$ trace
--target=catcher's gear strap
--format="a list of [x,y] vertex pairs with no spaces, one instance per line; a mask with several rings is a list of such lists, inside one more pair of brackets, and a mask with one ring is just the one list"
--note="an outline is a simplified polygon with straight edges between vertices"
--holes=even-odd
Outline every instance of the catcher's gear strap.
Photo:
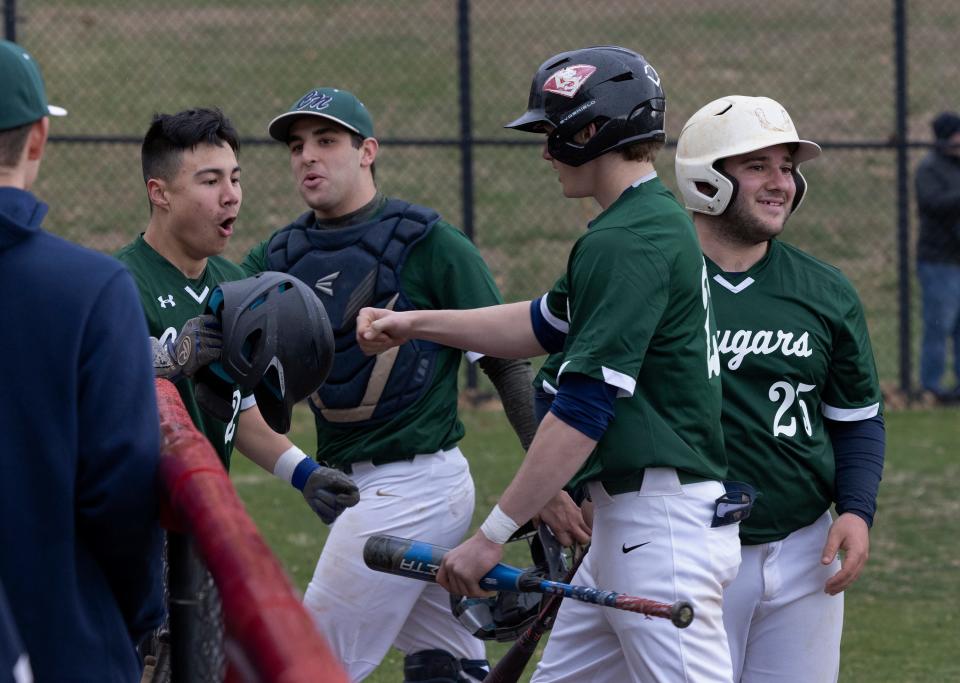
[[836,508],[838,513],[850,512],[859,516],[867,523],[868,527],[872,526],[885,455],[885,424],[881,414],[868,419],[846,422],[824,418],[824,423],[831,440],[834,452],[836,476]]
[[532,372],[530,362],[526,360],[503,359],[484,356],[478,360],[478,365],[493,384],[501,400],[504,411],[524,450],[529,448],[538,427],[533,400]]
[[489,671],[489,662],[485,660],[458,659],[446,650],[438,649],[420,651],[406,655],[404,662],[404,683],[468,683],[472,681],[483,681]]

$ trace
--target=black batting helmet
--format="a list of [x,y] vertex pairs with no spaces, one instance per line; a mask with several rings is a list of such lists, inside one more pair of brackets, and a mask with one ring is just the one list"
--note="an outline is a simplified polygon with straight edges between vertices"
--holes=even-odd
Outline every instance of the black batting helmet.
[[297,402],[306,398],[323,384],[332,365],[335,349],[332,328],[323,305],[311,288],[292,275],[268,271],[246,279],[223,283],[210,295],[209,308],[222,321],[223,349],[219,367],[243,389],[252,390],[265,421],[277,433],[289,432],[292,407]]
[[[453,613],[463,625],[476,637],[484,640],[513,641],[534,621],[539,613],[544,596],[539,593],[521,593],[504,591],[487,598],[471,598],[451,594],[450,599]],[[567,562],[559,543],[545,524],[541,524],[537,530],[529,523],[522,527],[511,537],[510,541],[526,540],[535,566],[529,568],[545,579],[560,581],[564,579],[567,569]]]
[[[504,127],[530,132],[545,132],[546,126],[554,128],[547,139],[547,150],[554,159],[571,166],[579,166],[605,153],[636,142],[651,140],[665,141],[665,98],[658,73],[639,53],[617,46],[597,46],[558,54],[543,63],[533,78],[526,113]],[[573,142],[574,135],[591,123],[596,123],[597,134],[583,145]]]

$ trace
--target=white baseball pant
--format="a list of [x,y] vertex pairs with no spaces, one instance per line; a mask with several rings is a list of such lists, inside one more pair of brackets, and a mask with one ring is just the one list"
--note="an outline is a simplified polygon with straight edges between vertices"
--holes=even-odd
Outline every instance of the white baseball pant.
[[388,534],[449,547],[458,545],[470,526],[474,504],[474,487],[466,459],[457,447],[448,450],[375,467],[369,463],[353,464],[352,478],[360,490],[360,503],[344,511],[334,524],[305,594],[304,603],[354,682],[362,680],[379,665],[391,645],[408,654],[426,649],[442,648],[459,658],[484,659],[484,642],[472,636],[452,615],[448,593],[441,586],[371,570],[363,563],[362,550],[367,538],[375,534]]
[[647,468],[640,491],[611,496],[595,481],[588,486],[595,508],[591,547],[572,582],[670,603],[683,598],[694,605],[695,619],[688,629],[677,629],[670,621],[571,600],[563,602],[542,658],[532,682],[623,683],[630,681],[666,683],[729,683],[732,679],[729,649],[723,627],[722,610],[723,587],[733,579],[740,561],[739,524],[711,528],[716,499],[725,492],[721,483],[713,481],[681,485],[673,468]]
[[731,649],[735,681],[742,683],[834,683],[838,680],[840,647],[843,617],[843,594],[832,596],[824,593],[824,583],[840,569],[839,559],[824,567],[820,560],[832,519],[828,510],[815,522],[776,542],[742,546],[742,562],[738,576],[724,591],[724,620]]

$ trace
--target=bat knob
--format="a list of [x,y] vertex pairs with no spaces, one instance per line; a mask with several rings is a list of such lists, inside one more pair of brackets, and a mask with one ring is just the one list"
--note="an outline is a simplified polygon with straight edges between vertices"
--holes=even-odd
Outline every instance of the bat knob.
[[671,605],[671,620],[674,625],[679,628],[686,628],[691,624],[694,618],[694,610],[692,605],[686,601],[677,601]]

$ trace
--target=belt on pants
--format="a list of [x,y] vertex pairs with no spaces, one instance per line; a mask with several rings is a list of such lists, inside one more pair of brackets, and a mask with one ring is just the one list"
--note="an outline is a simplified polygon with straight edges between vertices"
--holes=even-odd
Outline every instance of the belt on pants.
[[[634,474],[614,480],[605,480],[600,482],[608,494],[612,496],[624,493],[640,491],[643,483],[644,475],[644,470],[641,470]],[[691,484],[714,480],[712,478],[694,474],[677,468],[676,473],[681,485]]]
[[[748,517],[750,513],[757,494],[752,486],[743,482],[725,480],[722,483],[725,493],[715,500],[713,518],[711,522],[711,527],[719,527],[737,523]],[[616,480],[606,480],[601,482],[607,494],[612,496],[617,494],[640,491],[644,481],[644,470]],[[674,470],[681,485],[697,483],[707,481],[713,481],[713,479],[681,470]]]
[[424,453],[383,461],[364,460],[351,463],[347,463],[335,464],[318,458],[317,461],[320,465],[341,471],[348,475],[352,475],[354,466],[377,467],[399,462],[412,462],[420,458],[424,458],[439,455],[456,448],[456,445],[449,448],[440,450],[430,453]]

